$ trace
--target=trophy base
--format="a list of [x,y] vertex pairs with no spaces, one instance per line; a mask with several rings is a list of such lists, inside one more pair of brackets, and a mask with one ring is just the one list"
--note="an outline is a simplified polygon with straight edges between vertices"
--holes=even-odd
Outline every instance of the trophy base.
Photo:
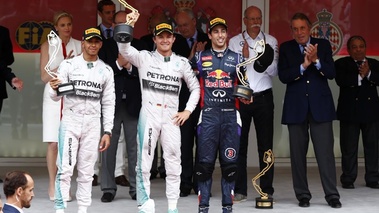
[[133,39],[133,27],[129,26],[131,25],[123,24],[119,24],[115,26],[114,31],[114,35],[113,37],[116,42],[123,43],[128,43],[132,41]]
[[75,92],[75,88],[73,83],[71,82],[69,83],[64,83],[59,85],[57,89],[57,95],[60,96],[71,94],[74,94]]
[[238,97],[239,97],[249,100],[251,99],[253,92],[253,90],[248,87],[241,85],[237,85],[234,89],[233,96]]
[[273,198],[261,197],[257,197],[256,200],[256,204],[255,208],[262,209],[272,209],[273,207]]

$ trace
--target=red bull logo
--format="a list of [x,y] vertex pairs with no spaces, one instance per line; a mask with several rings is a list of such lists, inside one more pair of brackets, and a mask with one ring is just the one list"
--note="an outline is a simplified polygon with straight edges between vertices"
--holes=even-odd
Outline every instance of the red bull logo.
[[219,69],[214,71],[208,72],[207,71],[208,76],[206,77],[211,78],[221,79],[226,78],[230,78],[230,73],[222,71],[222,70]]

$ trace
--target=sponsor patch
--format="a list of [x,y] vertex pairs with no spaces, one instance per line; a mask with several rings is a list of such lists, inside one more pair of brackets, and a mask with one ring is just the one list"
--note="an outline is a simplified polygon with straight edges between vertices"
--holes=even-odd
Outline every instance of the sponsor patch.
[[200,59],[203,61],[205,61],[212,60],[212,56],[204,56]]
[[203,62],[202,65],[204,67],[208,67],[212,66],[213,63],[209,61],[205,61],[207,62]]
[[231,148],[227,148],[225,151],[225,156],[229,159],[234,159],[236,157],[236,153],[235,149]]

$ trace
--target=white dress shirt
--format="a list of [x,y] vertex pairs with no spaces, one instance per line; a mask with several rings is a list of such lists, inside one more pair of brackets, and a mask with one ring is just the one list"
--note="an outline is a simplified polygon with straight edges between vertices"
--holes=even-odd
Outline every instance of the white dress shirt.
[[[255,43],[260,40],[265,39],[266,43],[272,47],[274,51],[274,58],[272,63],[263,73],[259,73],[254,70],[254,62],[247,65],[247,75],[250,87],[255,92],[260,92],[272,88],[272,78],[278,74],[277,66],[278,62],[279,55],[278,50],[278,44],[277,39],[272,36],[268,34],[261,32],[258,35],[255,39],[251,38],[245,30],[243,34],[250,47],[254,47]],[[230,39],[229,44],[229,49],[235,52],[242,54],[242,50],[244,43],[244,39],[241,33]],[[253,50],[249,47],[249,54],[250,56],[254,55]]]

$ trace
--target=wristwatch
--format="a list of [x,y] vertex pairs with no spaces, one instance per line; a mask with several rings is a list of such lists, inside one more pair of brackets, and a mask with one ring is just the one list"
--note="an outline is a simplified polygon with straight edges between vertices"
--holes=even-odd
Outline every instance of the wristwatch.
[[315,60],[316,61],[312,63],[316,64],[320,62],[318,58]]
[[108,131],[104,131],[104,135],[105,134],[109,135],[110,138],[112,135],[112,133]]

